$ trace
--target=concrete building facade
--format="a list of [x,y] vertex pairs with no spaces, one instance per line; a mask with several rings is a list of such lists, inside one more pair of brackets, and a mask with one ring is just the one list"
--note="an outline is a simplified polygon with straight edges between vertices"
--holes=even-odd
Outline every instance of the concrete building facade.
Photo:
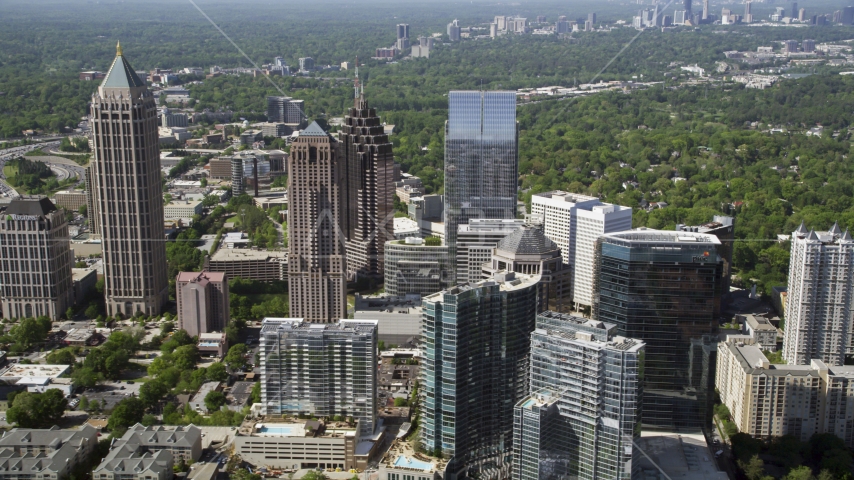
[[14,198],[9,205],[0,211],[0,275],[2,314],[4,318],[11,319],[27,317],[48,316],[54,321],[58,320],[75,301],[72,279],[72,269],[74,265],[74,255],[70,248],[68,228],[64,213],[60,211],[45,197]]
[[448,287],[453,283],[452,266],[447,247],[438,245],[426,245],[424,239],[411,237],[403,240],[388,241],[385,246],[384,278],[386,294],[393,296],[400,297],[410,294],[428,295]]
[[309,322],[330,323],[346,316],[346,268],[345,238],[341,230],[341,185],[345,182],[342,161],[338,156],[334,139],[313,122],[294,139],[288,160],[289,164],[288,191],[289,201],[287,233],[289,241],[288,272],[291,316],[302,318]]
[[66,478],[79,466],[90,460],[97,447],[98,439],[98,431],[91,426],[85,425],[78,430],[62,430],[56,426],[49,429],[30,429],[14,428],[4,433],[0,439],[0,480],[54,480]]
[[[491,261],[493,250],[503,238],[525,226],[525,221],[520,219],[472,219],[466,224],[459,225],[457,236],[456,261],[456,276],[455,281],[460,284],[472,281],[480,281],[483,277],[483,266]],[[410,206],[410,211],[414,210]]]
[[563,255],[563,262],[571,266],[573,273],[571,300],[579,306],[592,306],[593,302],[594,257],[595,243],[598,237],[604,234],[629,230],[632,226],[632,208],[602,203],[598,198],[559,191],[553,191],[533,195],[531,201],[531,214],[535,221],[542,222],[545,235],[557,244]]
[[57,192],[54,196],[56,206],[71,211],[78,211],[83,206],[87,206],[88,210],[88,198],[86,192],[79,190],[66,190]]
[[184,330],[192,337],[205,333],[223,331],[229,322],[230,314],[228,278],[226,273],[202,271],[204,272],[179,272],[176,281],[176,293],[178,320],[178,328]]
[[105,298],[107,314],[130,316],[140,312],[146,315],[159,314],[163,303],[167,300],[168,290],[163,218],[163,204],[159,155],[157,106],[154,97],[126,60],[119,45],[115,60],[91,101],[90,126],[93,138],[94,191],[104,258]]

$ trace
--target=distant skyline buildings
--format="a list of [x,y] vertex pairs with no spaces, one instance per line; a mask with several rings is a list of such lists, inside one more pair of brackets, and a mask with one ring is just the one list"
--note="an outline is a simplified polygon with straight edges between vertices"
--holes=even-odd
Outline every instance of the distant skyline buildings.
[[449,116],[445,128],[445,242],[454,258],[458,227],[472,219],[482,218],[497,219],[516,219],[518,164],[518,132],[516,118],[516,94],[512,91],[450,91],[449,96]]
[[104,291],[107,315],[114,316],[120,314],[128,318],[139,312],[145,315],[158,315],[168,296],[163,204],[160,166],[157,106],[153,96],[122,54],[121,46],[117,46],[117,54],[106,76],[92,97],[90,116],[90,126],[93,142],[93,193],[102,241],[105,285]]
[[291,125],[300,125],[305,117],[304,110],[304,101],[285,96],[267,96],[267,121],[273,123],[283,123]]

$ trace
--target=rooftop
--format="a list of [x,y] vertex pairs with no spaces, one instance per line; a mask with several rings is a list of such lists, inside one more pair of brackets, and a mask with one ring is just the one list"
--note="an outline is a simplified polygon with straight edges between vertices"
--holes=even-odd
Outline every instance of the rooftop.
[[29,365],[19,364],[13,364],[0,372],[0,379],[13,379],[25,377],[34,377],[57,378],[66,372],[70,369],[70,365],[41,365],[33,364]]
[[328,134],[318,125],[316,121],[313,121],[310,125],[300,132],[300,136],[327,136]]
[[444,294],[456,295],[485,286],[498,285],[501,291],[514,291],[529,287],[539,282],[541,277],[540,276],[519,274],[512,272],[500,271],[495,274],[493,278],[467,284],[462,284],[424,297],[424,302],[442,302]]
[[281,318],[265,317],[262,322],[260,334],[274,334],[280,331],[298,331],[308,333],[317,333],[338,331],[366,332],[377,328],[378,322],[375,320],[355,320],[341,319],[338,323],[321,324],[304,322],[303,318]]
[[43,216],[57,210],[54,204],[46,197],[19,197],[11,200],[5,211],[5,214],[18,215]]
[[519,255],[540,255],[550,253],[557,251],[559,255],[559,248],[552,240],[548,239],[540,229],[536,228],[524,228],[515,231],[507,236],[498,243],[496,250],[504,251]]
[[117,43],[117,53],[113,63],[107,73],[101,84],[102,88],[119,88],[146,87],[145,83],[141,80],[134,70],[123,56],[121,45]]
[[644,228],[640,228],[634,230],[605,234],[601,238],[609,240],[621,241],[630,243],[645,244],[702,244],[721,245],[720,240],[714,235],[695,232],[669,231],[656,230]]
[[571,193],[563,191],[550,191],[552,192],[547,192],[535,194],[532,197],[532,203],[537,197],[572,203],[592,202],[591,201],[599,202],[599,198],[580,194]]
[[204,283],[213,282],[225,282],[225,272],[213,272],[203,271],[201,272],[179,272],[177,279],[178,282]]
[[226,249],[220,248],[210,258],[211,261],[234,261],[261,260],[276,259],[286,261],[288,253],[287,251],[276,251],[245,249]]

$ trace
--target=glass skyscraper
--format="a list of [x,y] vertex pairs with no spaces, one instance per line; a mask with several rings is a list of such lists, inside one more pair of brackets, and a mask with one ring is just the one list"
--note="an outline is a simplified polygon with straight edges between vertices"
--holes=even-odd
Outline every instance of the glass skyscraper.
[[714,378],[714,373],[702,372],[702,368],[713,368],[715,358],[703,358],[715,355],[713,336],[717,335],[720,310],[722,260],[719,254],[720,240],[713,235],[691,232],[661,231],[642,229],[603,235],[596,241],[593,318],[598,321],[615,324],[619,335],[643,341],[646,345],[642,420],[645,428],[675,431],[696,431],[710,422],[711,397],[709,378]]
[[548,311],[539,315],[531,340],[531,395],[516,403],[514,419],[513,466],[512,479],[517,480],[555,480],[567,478],[582,480],[609,479],[630,479],[632,475],[633,440],[640,435],[641,382],[643,369],[644,344],[638,340],[616,336],[616,326],[580,317]]
[[456,239],[459,225],[468,223],[469,219],[516,219],[518,164],[518,138],[516,118],[516,96],[514,91],[450,91],[449,96],[449,119],[446,123],[445,148],[445,241],[451,250],[451,258],[455,258]]
[[421,373],[424,401],[421,420],[421,446],[429,452],[453,459],[448,468],[458,478],[509,478],[514,406],[528,391],[530,335],[534,328],[539,277],[504,272],[495,275],[494,279],[458,286],[424,297],[423,304],[422,337],[424,358]]

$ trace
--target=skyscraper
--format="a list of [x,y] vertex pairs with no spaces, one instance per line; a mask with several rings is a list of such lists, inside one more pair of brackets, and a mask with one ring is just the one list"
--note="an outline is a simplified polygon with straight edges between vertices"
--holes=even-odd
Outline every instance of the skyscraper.
[[93,140],[93,194],[97,204],[98,223],[102,239],[105,285],[105,299],[107,314],[113,316],[119,314],[130,316],[140,312],[146,315],[160,314],[162,303],[167,299],[168,290],[163,219],[163,202],[159,156],[157,105],[152,95],[122,54],[122,49],[118,45],[116,58],[92,99],[90,117]]
[[361,436],[373,434],[377,416],[376,391],[377,320],[343,320],[327,325],[308,325],[298,318],[264,318],[259,341],[262,410],[264,415],[286,415],[309,414],[319,417],[351,416],[358,420]]
[[575,478],[583,480],[632,478],[633,441],[640,435],[641,379],[643,370],[644,344],[640,341],[617,336],[615,325],[548,311],[539,315],[531,339],[531,394],[515,405],[513,472],[513,480],[531,480],[559,478]]
[[354,105],[345,116],[343,128],[338,135],[338,157],[343,166],[345,179],[342,185],[342,229],[346,239],[347,270],[350,275],[383,276],[385,242],[395,238],[393,221],[395,188],[393,175],[394,171],[393,147],[384,131],[384,127],[374,108],[370,108],[358,84],[358,68],[357,64]]
[[451,251],[451,258],[454,258],[458,226],[476,218],[505,219],[516,218],[517,181],[518,175],[518,140],[515,91],[450,91],[449,96],[449,119],[446,123],[445,149],[445,241]]
[[790,18],[794,19],[798,17],[798,3],[793,1],[792,5]]
[[542,222],[545,235],[557,244],[561,250],[564,263],[571,266],[573,272],[571,300],[579,306],[591,306],[593,301],[594,255],[596,239],[603,234],[630,230],[632,226],[632,208],[604,203],[595,197],[558,191],[533,194],[531,202],[531,213],[535,221]]
[[335,140],[316,123],[314,121],[294,139],[288,159],[288,193],[289,197],[288,224],[289,253],[288,258],[288,278],[290,290],[290,312],[292,317],[302,318],[309,322],[327,323],[346,317],[346,265],[345,242],[341,229],[341,186],[344,181],[344,175]]
[[703,0],[703,4],[702,19],[704,21],[708,20],[709,16],[709,0]]
[[54,321],[58,320],[74,302],[74,290],[72,284],[72,271],[74,256],[70,248],[68,228],[63,211],[58,210],[48,198],[44,197],[16,198],[0,210],[0,246],[0,286],[0,299],[2,303],[2,317],[9,319],[43,316],[48,316]]
[[448,24],[447,29],[447,33],[449,37],[450,41],[460,41],[461,37],[461,28],[459,24],[458,20],[455,19],[454,21]]
[[454,287],[423,298],[422,339],[424,343],[424,357],[421,374],[425,402],[422,408],[421,445],[429,452],[454,458],[448,470],[459,476],[479,476],[483,478],[507,478],[513,431],[513,406],[528,393],[528,370],[531,333],[534,329],[538,277],[503,272],[490,280]]
[[683,4],[683,8],[686,13],[686,18],[691,18],[692,16],[692,0],[684,0]]
[[688,431],[705,426],[711,405],[710,376],[703,374],[703,365],[713,364],[713,349],[703,347],[713,343],[710,336],[716,335],[720,310],[722,260],[718,252],[721,240],[710,234],[641,229],[603,235],[596,242],[595,259],[593,318],[598,321],[615,324],[619,335],[640,340],[646,344],[646,354],[643,393],[643,423],[653,428]]
[[836,223],[828,231],[808,231],[803,223],[792,235],[786,314],[786,324],[783,348],[783,357],[789,365],[805,365],[815,358],[831,365],[844,365],[845,355],[854,353],[854,329],[852,325],[852,303],[854,299],[854,284],[849,280],[854,268],[854,241],[848,231],[842,232]]

